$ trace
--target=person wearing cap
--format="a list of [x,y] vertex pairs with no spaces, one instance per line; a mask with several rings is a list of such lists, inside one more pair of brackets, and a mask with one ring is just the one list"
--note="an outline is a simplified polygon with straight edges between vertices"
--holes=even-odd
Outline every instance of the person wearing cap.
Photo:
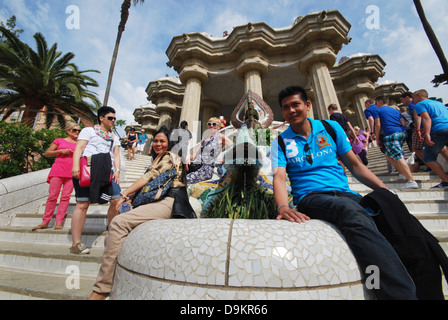
[[142,129],[140,134],[138,135],[137,150],[137,154],[142,154],[143,152],[144,147],[147,140],[149,139],[147,135],[146,134],[144,129]]
[[[189,173],[187,175],[187,184],[193,184],[210,179],[213,175],[213,171],[216,161],[224,146],[228,148],[233,145],[233,142],[223,134],[219,133],[221,126],[221,121],[216,117],[212,117],[207,121],[208,129],[205,133],[208,137],[204,138],[189,159],[187,157],[187,169]],[[190,164],[194,164],[195,170],[190,170],[194,167]]]

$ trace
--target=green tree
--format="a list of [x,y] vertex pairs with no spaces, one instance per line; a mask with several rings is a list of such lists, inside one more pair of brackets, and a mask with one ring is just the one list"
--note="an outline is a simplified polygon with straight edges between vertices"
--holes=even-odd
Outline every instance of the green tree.
[[114,128],[115,133],[116,132],[120,139],[121,139],[121,137],[118,132],[117,129],[117,128],[121,128],[125,126],[126,126],[126,122],[127,121],[119,119],[121,120],[116,120]]
[[[25,30],[21,29],[15,29],[16,27],[16,17],[17,16],[13,15],[6,21],[6,25],[2,22],[4,21],[0,21],[0,26],[5,28],[9,30],[17,37],[19,37],[21,33]],[[0,42],[4,42],[7,40],[1,34],[0,37]]]
[[34,38],[36,43],[37,51],[35,51],[25,43],[19,40],[16,35],[4,27],[0,27],[0,31],[8,41],[0,44],[0,112],[8,109],[7,116],[24,105],[24,114],[21,121],[32,127],[37,112],[45,106],[47,107],[46,120],[46,126],[50,129],[55,113],[62,129],[66,126],[63,114],[71,115],[73,119],[82,116],[87,117],[95,121],[96,117],[95,112],[101,105],[96,94],[87,88],[92,87],[98,87],[98,83],[92,78],[85,74],[92,72],[100,73],[94,70],[80,71],[72,61],[76,55],[70,52],[63,55],[57,49],[57,44],[53,44],[50,49],[42,33],[35,33]]
[[[121,7],[121,19],[118,27],[118,31],[115,46],[111,63],[109,73],[107,85],[103,105],[107,105],[110,92],[111,85],[115,66],[122,34],[125,30],[125,26],[127,22],[129,15],[129,10],[131,6],[131,0],[124,0]],[[133,0],[134,6],[138,3],[144,4],[144,0]]]
[[432,81],[436,88],[441,84],[448,84],[448,62],[445,56],[442,48],[429,22],[426,17],[423,7],[420,0],[414,0],[414,2],[416,9],[428,38],[440,62],[444,73],[439,75],[435,75],[435,77]]

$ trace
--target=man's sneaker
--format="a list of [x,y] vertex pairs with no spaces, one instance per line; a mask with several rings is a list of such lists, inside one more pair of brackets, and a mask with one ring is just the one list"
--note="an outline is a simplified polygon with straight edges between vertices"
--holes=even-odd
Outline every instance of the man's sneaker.
[[413,189],[418,189],[419,187],[417,183],[418,182],[413,181],[410,181],[406,182],[404,186],[401,188],[400,189],[400,190]]
[[90,252],[91,251],[87,248],[86,248],[84,244],[81,242],[70,248],[70,252],[74,254],[89,254]]
[[448,182],[442,182],[437,185],[430,188],[432,189],[443,188],[448,188]]

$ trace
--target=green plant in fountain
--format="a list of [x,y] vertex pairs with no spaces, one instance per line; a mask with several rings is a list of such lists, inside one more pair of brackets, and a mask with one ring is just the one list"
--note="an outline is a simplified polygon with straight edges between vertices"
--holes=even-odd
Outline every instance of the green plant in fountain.
[[242,219],[275,219],[277,215],[276,212],[276,205],[273,194],[267,189],[260,187],[257,181],[258,165],[235,165],[232,173],[231,182],[214,192],[212,197],[202,214],[203,218],[219,218]]
[[228,160],[230,155],[232,161],[226,161],[227,176],[224,185],[220,188],[209,193],[209,198],[202,213],[202,217],[207,218],[255,219],[275,219],[277,215],[276,209],[276,205],[272,191],[261,186],[258,180],[258,174],[262,162],[262,158],[255,144],[247,127],[243,127],[240,131],[237,140],[232,149],[227,152],[224,158]]

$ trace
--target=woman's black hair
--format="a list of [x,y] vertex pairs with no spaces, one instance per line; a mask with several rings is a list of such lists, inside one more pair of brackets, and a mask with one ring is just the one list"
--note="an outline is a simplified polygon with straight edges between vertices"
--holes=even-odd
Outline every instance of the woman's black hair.
[[186,129],[186,126],[188,126],[188,122],[184,120],[184,122],[183,120],[180,124],[180,126],[182,129]]
[[[158,135],[156,134],[162,133],[166,136],[169,142],[168,147],[168,151],[172,151],[171,150],[175,144],[175,142],[170,140],[171,132],[165,125],[162,125],[159,129],[154,135],[155,138]],[[182,164],[183,167],[181,179],[184,182],[186,182],[186,173],[185,164]],[[157,155],[154,150],[154,148],[151,148],[151,156],[153,160],[155,160],[157,156]]]
[[[159,129],[154,135],[155,138],[157,134],[162,133],[165,135],[166,135],[167,139],[169,142],[168,147],[168,151],[170,151],[174,145],[174,144],[170,139],[171,131],[164,125],[162,125]],[[151,151],[151,156],[153,160],[157,157],[157,155],[154,150],[154,148],[152,148]]]

